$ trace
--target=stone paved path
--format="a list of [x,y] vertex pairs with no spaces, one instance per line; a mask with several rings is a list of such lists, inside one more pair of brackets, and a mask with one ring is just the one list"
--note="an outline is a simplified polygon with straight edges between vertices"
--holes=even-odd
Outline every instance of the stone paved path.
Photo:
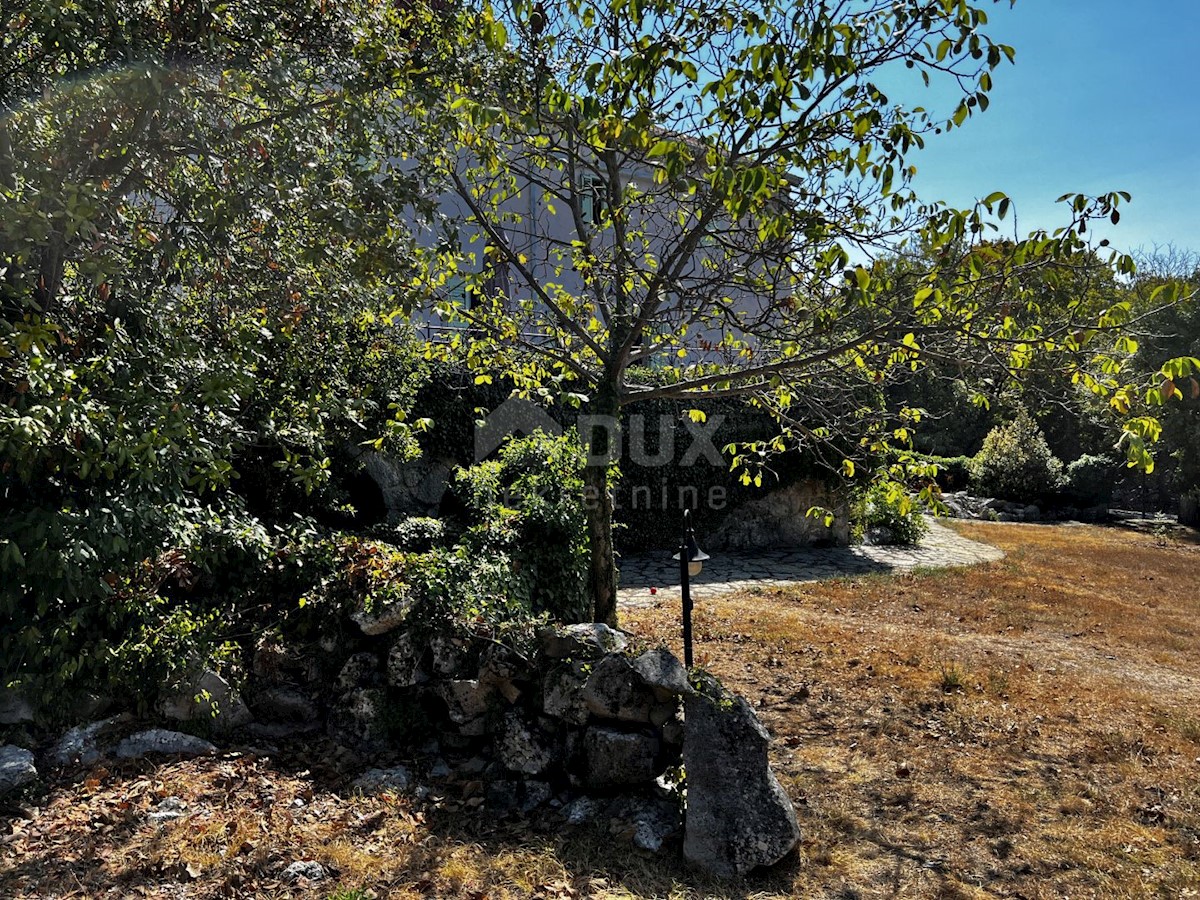
[[[940,568],[972,565],[999,560],[1005,554],[996,547],[967,539],[930,518],[928,534],[917,547],[872,546],[866,545],[820,549],[768,550],[751,553],[722,553],[707,562],[701,574],[691,582],[693,599],[712,597],[751,587],[767,587],[817,581],[837,577],[913,570],[918,567]],[[665,553],[625,557],[620,562],[619,604],[627,609],[679,598],[678,565]]]

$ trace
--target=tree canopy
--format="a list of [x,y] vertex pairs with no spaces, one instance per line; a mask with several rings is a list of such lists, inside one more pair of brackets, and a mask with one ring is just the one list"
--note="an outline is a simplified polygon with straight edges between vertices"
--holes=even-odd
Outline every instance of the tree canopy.
[[[910,437],[918,412],[887,407],[881,387],[933,361],[952,361],[965,377],[1001,379],[1027,372],[1037,356],[1053,352],[1067,376],[1104,395],[1120,391],[1120,365],[1133,349],[1120,334],[1132,319],[1129,305],[1075,297],[1047,305],[1042,289],[1058,275],[1101,266],[1125,276],[1134,269],[1129,256],[1087,246],[1087,224],[1100,216],[1117,222],[1126,193],[1065,196],[1063,227],[1017,239],[996,239],[1013,205],[1000,191],[985,196],[969,211],[921,200],[911,187],[918,150],[934,135],[961,127],[987,108],[994,73],[1014,60],[1015,51],[986,37],[988,4],[919,0],[780,3],[770,0],[714,4],[674,0],[518,0],[484,6],[479,31],[501,75],[484,81],[459,79],[446,86],[453,136],[435,164],[458,197],[473,244],[446,246],[441,272],[471,285],[469,306],[450,296],[439,307],[444,318],[472,326],[457,342],[484,379],[502,371],[524,391],[557,394],[603,417],[644,399],[740,396],[770,408],[782,425],[776,447],[820,448],[835,440],[843,471]],[[602,459],[608,437],[599,427],[591,436],[593,589],[598,619],[613,619],[614,575]],[[946,80],[960,92],[951,108],[935,112],[919,105],[921,85]],[[733,457],[751,479],[764,447]],[[896,266],[895,257],[921,247],[920,263]],[[1151,426],[1142,422],[1131,438],[1139,449]]]
[[428,207],[418,182],[395,165],[420,137],[405,122],[395,99],[422,88],[409,74],[446,51],[455,17],[401,4],[185,0],[178,2],[95,0],[50,4],[19,1],[3,5],[0,33],[0,505],[0,655],[10,676],[32,666],[59,672],[104,671],[121,649],[98,638],[81,656],[80,642],[102,635],[131,647],[192,626],[155,597],[172,568],[169,550],[218,564],[221,550],[249,538],[260,527],[232,486],[256,464],[312,489],[327,481],[330,454],[344,441],[391,436],[403,452],[407,433],[404,372],[382,372],[372,361],[382,343],[398,340],[381,318],[408,304],[413,268],[409,228],[413,207]]

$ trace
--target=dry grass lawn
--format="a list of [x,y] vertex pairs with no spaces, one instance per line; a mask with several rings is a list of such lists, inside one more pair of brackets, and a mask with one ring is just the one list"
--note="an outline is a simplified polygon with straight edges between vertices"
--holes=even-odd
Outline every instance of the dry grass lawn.
[[[973,569],[845,580],[745,594],[703,604],[697,611],[698,660],[755,703],[772,734],[775,768],[796,803],[804,833],[800,854],[770,871],[733,886],[709,882],[675,862],[634,856],[602,827],[564,835],[549,822],[497,823],[480,811],[471,786],[451,786],[425,804],[399,797],[359,798],[345,790],[351,769],[309,747],[272,760],[244,754],[161,766],[139,763],[57,782],[33,807],[0,823],[0,897],[319,897],[323,898],[688,897],[1200,897],[1200,546],[1187,540],[1114,529],[980,524],[958,526],[967,536],[996,544],[1009,553],[1005,561]],[[624,623],[645,641],[678,647],[677,609],[642,609]],[[319,859],[332,873],[321,883],[284,885],[279,872],[295,859]],[[189,815],[160,829],[146,823],[145,811],[169,794],[189,801]]]

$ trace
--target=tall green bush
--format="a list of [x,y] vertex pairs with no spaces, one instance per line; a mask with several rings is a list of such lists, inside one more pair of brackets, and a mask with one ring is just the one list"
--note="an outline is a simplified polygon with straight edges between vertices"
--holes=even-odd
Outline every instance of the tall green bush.
[[916,545],[929,530],[919,503],[913,498],[903,484],[895,482],[879,482],[871,485],[861,497],[853,504],[851,513],[853,534],[858,541],[868,537],[876,542],[900,545]]
[[1011,422],[994,428],[985,438],[983,446],[975,458],[972,482],[979,493],[1007,500],[1032,502],[1047,500],[1059,489],[1062,479],[1062,463],[1051,452],[1043,434],[1027,411],[1021,408]]
[[574,431],[555,437],[538,431],[527,437],[512,439],[501,449],[497,458],[458,471],[456,485],[469,511],[470,525],[462,537],[462,545],[471,559],[504,563],[500,568],[507,569],[503,589],[535,613],[545,612],[553,618],[570,622],[587,620],[589,609],[587,586],[589,556],[584,515],[583,453]]

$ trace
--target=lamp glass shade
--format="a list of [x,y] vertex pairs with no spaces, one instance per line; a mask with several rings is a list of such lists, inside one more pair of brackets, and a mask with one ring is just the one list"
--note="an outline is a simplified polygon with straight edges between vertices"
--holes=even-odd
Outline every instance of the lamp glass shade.
[[[689,576],[693,577],[701,573],[703,562],[709,559],[709,555],[700,549],[695,540],[694,536],[688,535],[688,570]],[[680,553],[675,553],[672,558],[676,561],[680,561]]]

